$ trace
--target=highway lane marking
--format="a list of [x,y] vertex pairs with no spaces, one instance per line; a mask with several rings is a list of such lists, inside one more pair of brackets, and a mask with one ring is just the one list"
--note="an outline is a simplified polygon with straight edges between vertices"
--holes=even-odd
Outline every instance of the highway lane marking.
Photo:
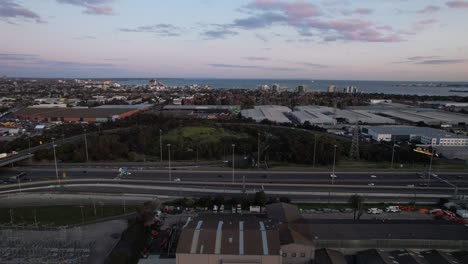
[[[87,187],[124,188],[133,189],[156,190],[166,191],[183,192],[208,193],[217,193],[240,194],[244,193],[242,189],[237,190],[223,189],[225,190],[215,189],[204,189],[196,188],[176,187],[154,186],[119,184],[64,184],[60,185],[54,185],[42,187],[28,188],[21,189],[21,191],[27,191],[31,190],[44,189],[74,187]],[[290,191],[283,191],[265,190],[265,193],[272,195],[306,196],[326,196],[332,194],[335,196],[349,196],[355,194],[357,194],[368,197],[395,197],[395,193],[374,193],[352,192],[312,192]],[[435,196],[442,198],[452,197],[452,195],[446,194],[420,194],[416,195],[412,194],[399,193],[397,196],[411,198],[411,197],[424,198],[432,198]],[[14,190],[0,191],[0,194],[15,193],[20,192],[19,188]],[[257,190],[247,190],[246,194],[255,194]],[[63,191],[68,191],[65,189],[60,189]]]
[[[421,190],[430,190],[453,191],[453,188],[445,187],[415,187],[393,186],[379,186],[357,185],[342,185],[334,184],[336,185],[324,184],[288,184],[274,183],[252,182],[248,182],[245,186],[259,186],[263,185],[267,187],[297,187],[320,188],[332,188],[339,189],[337,188],[354,189],[368,189],[372,190],[385,189],[398,189],[413,190],[417,191]],[[118,180],[110,179],[101,179],[92,178],[88,179],[61,180],[62,183],[72,183],[95,182],[98,184],[109,182],[113,183],[117,181],[121,183],[154,184],[162,183],[160,184],[183,185],[199,185],[200,182],[187,181],[174,183],[175,182],[152,180],[130,180],[122,179]],[[203,182],[203,185],[232,186],[241,186],[244,184],[240,182],[235,183],[223,182]],[[44,184],[56,184],[58,180],[51,180],[45,181],[23,183],[22,186],[25,187]],[[17,188],[12,184],[10,185],[0,186],[0,190],[2,189]],[[468,190],[468,188],[458,188],[459,191]]]

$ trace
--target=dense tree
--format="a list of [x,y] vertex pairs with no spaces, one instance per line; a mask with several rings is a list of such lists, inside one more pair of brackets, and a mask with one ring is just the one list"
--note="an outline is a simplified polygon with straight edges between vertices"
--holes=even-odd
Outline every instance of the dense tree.
[[351,196],[350,197],[348,201],[348,202],[350,206],[353,210],[353,219],[356,220],[356,219],[359,220],[361,215],[362,215],[364,202],[364,198],[361,196],[357,194],[355,194]]

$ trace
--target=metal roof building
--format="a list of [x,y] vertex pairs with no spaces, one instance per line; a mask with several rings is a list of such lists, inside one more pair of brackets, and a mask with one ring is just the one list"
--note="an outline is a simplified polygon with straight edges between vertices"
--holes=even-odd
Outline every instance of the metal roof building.
[[305,110],[307,111],[294,111],[290,113],[291,117],[301,124],[308,122],[313,125],[334,125],[338,122],[336,120],[322,113],[309,111]]
[[240,106],[238,105],[167,105],[163,107],[163,110],[168,110],[166,111],[175,110],[189,110],[193,111],[198,110],[214,110],[221,111],[236,110],[240,110]]
[[187,264],[250,263],[278,264],[281,263],[280,251],[279,234],[276,222],[265,218],[259,218],[252,215],[220,214],[203,214],[189,223],[182,231],[176,253],[177,264]]
[[420,141],[424,144],[428,144],[444,146],[468,146],[468,137],[451,133],[444,130],[427,127],[403,126],[373,126],[369,127],[363,128],[363,132],[369,135],[374,141],[397,141],[416,140]]
[[443,125],[441,124],[457,125],[461,123],[468,124],[468,115],[459,114],[450,112],[429,110],[419,109],[421,110],[410,110],[388,111],[383,111],[382,113],[383,115],[402,120],[408,122],[413,123],[417,123],[422,122],[428,125]]
[[320,114],[327,116],[332,119],[344,119],[348,123],[353,124],[357,123],[372,124],[395,124],[395,120],[385,117],[374,114],[366,110],[344,110],[336,108],[322,106],[310,105],[308,106],[299,106],[295,107],[295,111],[301,111],[318,116],[322,116]]
[[292,112],[288,107],[275,105],[265,105],[263,106],[256,106],[252,109],[242,110],[241,115],[245,118],[251,118],[257,122],[260,122],[266,119],[267,120],[278,123],[291,123],[291,120],[284,114]]

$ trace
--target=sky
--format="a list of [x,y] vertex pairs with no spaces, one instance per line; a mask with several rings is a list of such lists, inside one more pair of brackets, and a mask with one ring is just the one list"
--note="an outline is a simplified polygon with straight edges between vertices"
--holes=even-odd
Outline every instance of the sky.
[[141,0],[0,0],[0,76],[59,78],[128,78],[132,77],[179,78],[273,78],[323,80],[397,80],[420,81],[468,81],[468,0],[320,0],[173,0],[169,1]]

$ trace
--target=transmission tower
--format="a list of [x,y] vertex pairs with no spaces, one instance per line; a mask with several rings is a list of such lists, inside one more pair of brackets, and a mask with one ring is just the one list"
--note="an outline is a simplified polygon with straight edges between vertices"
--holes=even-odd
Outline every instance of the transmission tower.
[[350,150],[350,158],[355,160],[359,160],[360,159],[359,150],[359,141],[360,129],[358,124],[356,122],[356,124],[353,130],[353,135],[352,144]]

